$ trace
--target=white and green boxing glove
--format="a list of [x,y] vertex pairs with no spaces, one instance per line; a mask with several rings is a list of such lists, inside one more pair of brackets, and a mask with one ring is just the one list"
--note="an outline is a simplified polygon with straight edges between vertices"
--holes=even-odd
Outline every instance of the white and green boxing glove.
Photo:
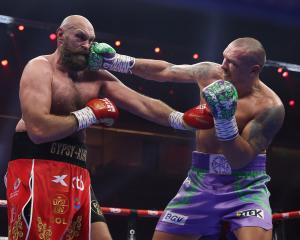
[[239,133],[237,124],[235,116],[237,105],[238,94],[236,89],[230,82],[222,80],[217,80],[204,88],[202,91],[202,94],[208,105],[214,118],[215,129],[217,138],[221,141],[227,141],[235,139]]
[[93,71],[98,71],[96,70],[103,69],[124,73],[131,73],[131,69],[133,66],[135,62],[135,58],[129,56],[117,54],[114,48],[109,45],[110,44],[103,43],[93,42],[90,48],[89,59],[88,58],[89,69]]

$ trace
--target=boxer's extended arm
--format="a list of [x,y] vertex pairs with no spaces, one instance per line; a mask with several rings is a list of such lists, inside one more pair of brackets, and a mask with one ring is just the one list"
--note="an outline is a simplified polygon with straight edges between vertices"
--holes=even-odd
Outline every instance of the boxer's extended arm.
[[173,128],[185,130],[200,129],[205,129],[213,127],[213,121],[212,117],[209,112],[205,109],[196,107],[196,108],[190,110],[183,114],[173,110],[173,109],[161,101],[156,99],[151,98],[141,94],[127,87],[114,76],[108,72],[103,72],[107,80],[103,82],[102,93],[108,97],[112,100],[120,107],[138,116],[148,120],[159,124],[165,126],[172,126]]
[[36,143],[41,143],[59,139],[70,135],[76,131],[77,126],[77,122],[75,117],[71,115],[69,116],[57,116],[50,113],[52,94],[52,70],[48,62],[44,59],[39,58],[30,61],[25,68],[22,75],[20,83],[20,99],[23,119],[26,125],[26,129],[31,140]]
[[169,63],[165,61],[158,60],[142,59],[136,59],[134,64],[132,68],[132,73],[136,75],[145,79],[158,81],[161,82],[167,82],[190,83],[198,83],[200,88],[206,85],[213,79],[214,80],[222,78],[223,72],[219,64],[214,63],[210,62],[201,62],[196,64],[190,65],[176,65]]
[[196,69],[194,65],[175,65],[165,61],[160,60],[144,59],[136,59],[134,64],[131,70],[133,74],[145,79],[158,81],[161,82],[169,82],[190,83],[194,83],[196,79]]
[[135,63],[132,68],[132,73],[136,75],[145,79],[158,81],[161,82],[167,82],[190,83],[197,83],[200,89],[206,86],[214,80],[223,78],[223,71],[220,65],[216,63],[210,62],[201,62],[196,64],[190,65],[176,65],[163,61],[159,60],[141,59],[136,59]]
[[203,62],[191,65],[175,65],[166,61],[149,59],[140,59],[116,53],[115,49],[105,43],[98,43],[96,42],[91,46],[89,60],[89,68],[94,71],[101,69],[108,69],[106,70],[127,73],[132,73],[145,79],[163,82],[195,83],[204,86],[208,84],[202,81],[221,79],[223,76],[223,72],[219,64],[208,62]]
[[169,126],[168,117],[173,110],[173,109],[159,100],[148,97],[138,93],[124,85],[124,84],[111,74],[109,72],[105,72],[107,81],[104,81],[103,86],[101,90],[101,93],[109,98],[115,102],[117,106],[126,110],[138,116],[165,126]]
[[282,125],[284,119],[285,111],[283,105],[279,103],[279,105],[271,107],[262,112],[259,116],[248,123],[241,134],[241,136],[239,136],[232,141],[227,141],[221,142],[221,144],[224,154],[230,161],[232,168],[238,168],[243,167],[256,157],[256,155],[264,151],[268,146],[271,142],[276,133],[278,132]]

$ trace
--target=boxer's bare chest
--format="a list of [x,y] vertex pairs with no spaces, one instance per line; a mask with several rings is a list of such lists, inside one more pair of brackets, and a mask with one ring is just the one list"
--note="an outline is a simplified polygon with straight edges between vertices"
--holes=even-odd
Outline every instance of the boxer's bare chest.
[[[241,134],[247,124],[254,119],[261,110],[262,107],[264,107],[262,103],[262,96],[251,95],[247,97],[239,99],[237,105],[237,109],[235,115],[239,130]],[[218,141],[215,135],[215,131],[214,129],[215,128],[203,131],[197,131],[196,138],[196,143],[198,152],[199,151],[214,153],[220,153],[220,146]]]
[[61,115],[68,115],[72,111],[74,111],[84,107],[87,101],[91,100],[90,99],[99,97],[99,93],[101,86],[101,81],[92,81],[87,78],[84,74],[68,75],[70,74],[62,73],[57,71],[53,73],[52,88],[52,96],[51,113]]

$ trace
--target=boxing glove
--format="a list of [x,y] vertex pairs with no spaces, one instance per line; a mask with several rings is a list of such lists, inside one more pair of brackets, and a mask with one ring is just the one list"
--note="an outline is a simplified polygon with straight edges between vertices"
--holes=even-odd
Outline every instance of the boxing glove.
[[112,126],[117,118],[118,118],[119,112],[115,105],[109,100],[109,99],[106,98],[102,99],[93,99],[88,102],[87,101],[86,107],[80,110],[72,112],[72,113],[76,118],[78,122],[78,130],[89,127],[91,125],[97,123],[107,127]]
[[205,129],[209,129],[213,127],[214,125],[213,117],[206,105],[207,104],[202,104],[198,106],[191,109],[190,109],[184,113],[179,112],[175,111],[172,112],[169,117],[169,122],[172,127],[176,129],[186,130]]
[[235,116],[237,105],[238,94],[236,89],[230,82],[222,80],[218,80],[203,88],[202,94],[207,103],[210,110],[214,118],[215,129],[217,138],[221,141],[225,141],[232,140],[238,136],[239,134]]
[[88,61],[88,65],[90,70],[95,71],[102,69],[124,73],[131,73],[131,69],[133,66],[135,62],[135,58],[129,56],[117,54],[114,48],[109,45],[105,43],[100,43],[94,42],[91,46]]

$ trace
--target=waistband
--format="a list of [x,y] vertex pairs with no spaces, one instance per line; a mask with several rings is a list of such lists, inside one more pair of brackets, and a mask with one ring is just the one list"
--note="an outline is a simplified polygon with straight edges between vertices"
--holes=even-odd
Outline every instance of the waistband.
[[231,168],[228,161],[223,154],[211,154],[194,151],[192,154],[192,166],[201,169],[206,170],[210,173],[215,174],[226,175],[230,175],[233,173],[237,173],[253,171],[265,171],[266,169],[266,154],[261,154],[257,155],[255,159],[253,160],[247,165],[241,168],[237,169],[231,169]]
[[70,138],[66,138],[61,140],[40,144],[36,144],[31,141],[27,133],[28,132],[16,132],[13,137],[12,151],[11,156],[11,160],[24,159],[28,159],[51,160],[65,162],[80,166],[81,167],[86,168],[87,150],[86,145]]

